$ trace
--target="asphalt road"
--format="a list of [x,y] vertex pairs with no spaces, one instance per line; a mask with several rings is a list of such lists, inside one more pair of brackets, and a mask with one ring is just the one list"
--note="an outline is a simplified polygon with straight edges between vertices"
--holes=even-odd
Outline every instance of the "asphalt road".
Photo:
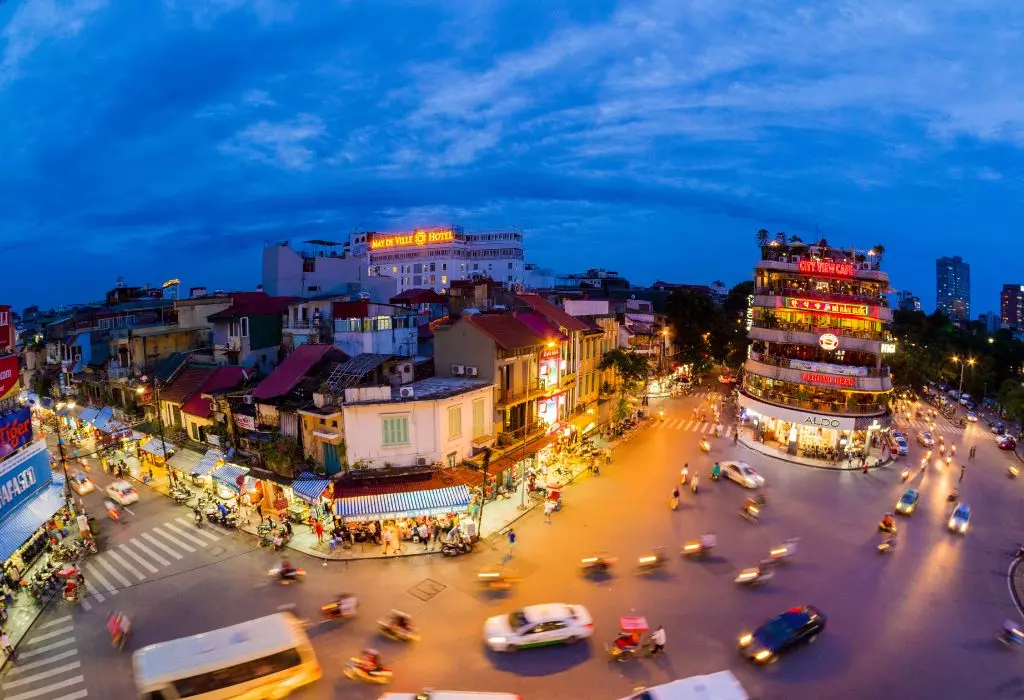
[[[976,443],[979,457],[968,465],[961,496],[975,508],[970,530],[964,537],[946,532],[947,496],[960,471],[931,468],[911,480],[923,493],[917,513],[901,520],[900,547],[891,557],[876,554],[876,524],[882,512],[891,511],[902,490],[898,464],[869,473],[826,471],[771,460],[724,439],[715,441],[711,456],[698,453],[696,433],[685,430],[694,398],[666,402],[668,417],[618,449],[612,467],[565,490],[565,507],[548,526],[536,511],[520,521],[513,565],[524,579],[505,599],[483,596],[471,586],[474,570],[503,556],[504,547],[483,545],[474,555],[457,560],[425,557],[328,564],[292,557],[310,571],[304,583],[285,587],[269,582],[265,572],[277,559],[242,534],[205,535],[188,528],[189,512],[147,492],[123,527],[106,523],[102,553],[89,564],[117,593],[90,577],[95,596],[88,611],[59,605],[44,615],[27,639],[20,667],[0,681],[0,696],[6,700],[132,698],[130,651],[143,645],[215,628],[271,612],[290,602],[312,621],[310,632],[326,677],[295,698],[376,698],[382,689],[348,682],[340,671],[346,660],[368,644],[378,647],[397,676],[392,690],[411,691],[426,687],[517,692],[525,698],[621,698],[637,687],[730,668],[755,698],[866,698],[898,693],[907,697],[1024,697],[1024,682],[1010,653],[993,641],[1002,619],[1018,615],[1009,598],[1006,573],[1018,540],[1020,491],[1024,483],[1006,478],[1009,454],[999,452],[985,426],[959,431],[940,419],[938,433],[957,444],[960,461]],[[593,642],[497,656],[481,648],[482,620],[524,604],[556,601],[586,604],[596,619]],[[798,650],[767,669],[751,668],[736,655],[736,636],[767,617],[801,603],[814,603],[828,614],[828,628],[813,647]],[[668,631],[668,653],[660,658],[610,664],[603,651],[623,614],[641,614]],[[710,483],[710,461],[733,458],[746,461],[766,476],[768,503],[760,526],[749,524],[737,514],[747,493],[733,483]],[[657,544],[674,550],[685,540],[707,530],[719,534],[717,557],[701,563],[673,558],[663,575],[645,578],[634,575],[631,561]],[[736,570],[762,559],[769,547],[793,535],[801,538],[798,557],[761,590],[742,589],[732,582]],[[375,620],[394,606],[411,613],[423,632],[423,641],[405,646],[376,637]],[[346,623],[317,623],[318,605],[346,589],[360,595],[361,615]],[[578,559],[601,548],[621,558],[614,576],[603,582],[586,581],[577,574]],[[669,511],[668,499],[683,462],[702,467],[701,494],[686,494],[679,512]],[[103,621],[113,608],[133,617],[134,635],[123,653],[110,648]],[[910,430],[912,465],[923,450],[913,442],[918,428]]]

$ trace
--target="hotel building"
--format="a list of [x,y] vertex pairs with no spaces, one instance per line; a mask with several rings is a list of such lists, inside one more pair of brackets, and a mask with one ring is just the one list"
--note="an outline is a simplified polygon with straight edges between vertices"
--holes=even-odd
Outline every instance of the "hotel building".
[[785,244],[765,244],[755,270],[755,291],[748,316],[750,345],[738,402],[757,435],[794,455],[814,454],[819,450],[857,450],[870,440],[873,432],[888,427],[887,406],[892,387],[889,369],[884,362],[886,354],[896,351],[888,326],[893,316],[886,294],[890,284],[873,252],[842,250],[825,245]]
[[484,276],[510,287],[523,286],[525,271],[523,237],[519,231],[467,233],[460,227],[439,229],[420,229],[399,233],[383,233],[375,232],[356,234],[352,240],[352,249],[355,255],[367,255],[370,274],[392,277],[398,279],[398,293],[411,289],[431,289],[440,294],[449,288],[453,280],[464,280]]

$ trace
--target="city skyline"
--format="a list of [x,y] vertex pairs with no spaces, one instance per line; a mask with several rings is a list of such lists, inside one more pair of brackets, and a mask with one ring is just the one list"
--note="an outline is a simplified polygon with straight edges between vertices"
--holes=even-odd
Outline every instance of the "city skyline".
[[[761,227],[845,245],[883,245],[894,289],[914,291],[927,312],[935,308],[930,263],[983,233],[987,242],[965,255],[976,269],[972,315],[998,310],[1001,285],[1018,280],[1010,255],[1021,112],[1013,91],[1022,48],[994,27],[1013,22],[1016,10],[985,13],[924,3],[892,6],[873,0],[844,8],[806,10],[778,1],[767,12],[742,5],[577,4],[541,23],[542,5],[425,4],[381,14],[350,6],[306,6],[272,0],[112,5],[97,0],[2,4],[1,104],[20,118],[4,134],[4,250],[27,263],[8,269],[9,299],[18,309],[34,302],[46,307],[98,298],[122,275],[131,285],[180,278],[185,286],[249,290],[258,283],[261,248],[266,240],[344,239],[351,231],[458,225],[472,231],[518,228],[524,232],[527,261],[567,273],[587,266],[615,269],[635,283],[724,281],[728,286],[748,278],[755,231]],[[39,284],[39,260],[46,260],[47,284]],[[40,241],[57,254],[42,258]],[[587,259],[572,255],[585,242]]]

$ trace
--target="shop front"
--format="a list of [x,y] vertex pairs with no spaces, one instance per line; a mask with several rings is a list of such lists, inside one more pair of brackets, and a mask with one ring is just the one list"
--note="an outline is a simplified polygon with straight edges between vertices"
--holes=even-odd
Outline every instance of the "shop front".
[[55,476],[52,470],[45,440],[39,440],[0,462],[0,560],[4,567],[4,573],[12,577],[15,570],[21,577],[45,549],[48,540],[45,530],[46,523],[53,517],[69,518],[65,484],[62,476]]
[[325,519],[331,514],[331,501],[333,497],[330,478],[303,471],[291,484],[290,488],[285,489],[285,495],[288,502],[288,516],[295,522],[307,522],[311,515],[327,524]]
[[476,525],[468,516],[471,499],[468,486],[462,485],[426,490],[392,493],[370,494],[344,497],[334,500],[334,518],[344,523],[356,541],[370,538],[369,523],[379,523],[382,528],[394,530],[402,542],[416,541],[415,527],[424,522],[430,527],[435,521],[445,533],[457,526],[465,536],[475,536],[477,532]]
[[216,495],[223,500],[231,500],[239,497],[244,494],[248,494],[250,501],[254,504],[261,500],[261,496],[256,496],[257,481],[248,476],[250,469],[231,463],[224,463],[210,473]]
[[874,436],[888,426],[888,416],[859,417],[814,413],[777,406],[759,401],[741,392],[739,396],[739,405],[742,410],[740,418],[752,426],[756,438],[760,441],[778,443],[788,454],[817,459],[836,460],[862,454],[871,443]]
[[556,426],[566,413],[566,406],[567,396],[565,392],[561,392],[550,397],[538,399],[537,404],[537,416],[539,420],[544,422],[548,427]]
[[137,461],[130,459],[126,460],[129,471],[132,477],[148,483],[152,480],[160,482],[169,480],[169,470],[167,462],[177,450],[176,446],[156,437],[152,437],[139,445]]

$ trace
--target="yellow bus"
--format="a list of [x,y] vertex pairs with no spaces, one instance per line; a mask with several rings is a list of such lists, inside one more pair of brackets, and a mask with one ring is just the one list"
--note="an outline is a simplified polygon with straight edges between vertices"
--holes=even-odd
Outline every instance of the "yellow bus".
[[176,700],[188,698],[198,700],[275,700],[285,697],[298,687],[319,680],[322,672],[301,621],[285,611],[209,632],[147,646],[133,653],[133,669],[140,700]]

